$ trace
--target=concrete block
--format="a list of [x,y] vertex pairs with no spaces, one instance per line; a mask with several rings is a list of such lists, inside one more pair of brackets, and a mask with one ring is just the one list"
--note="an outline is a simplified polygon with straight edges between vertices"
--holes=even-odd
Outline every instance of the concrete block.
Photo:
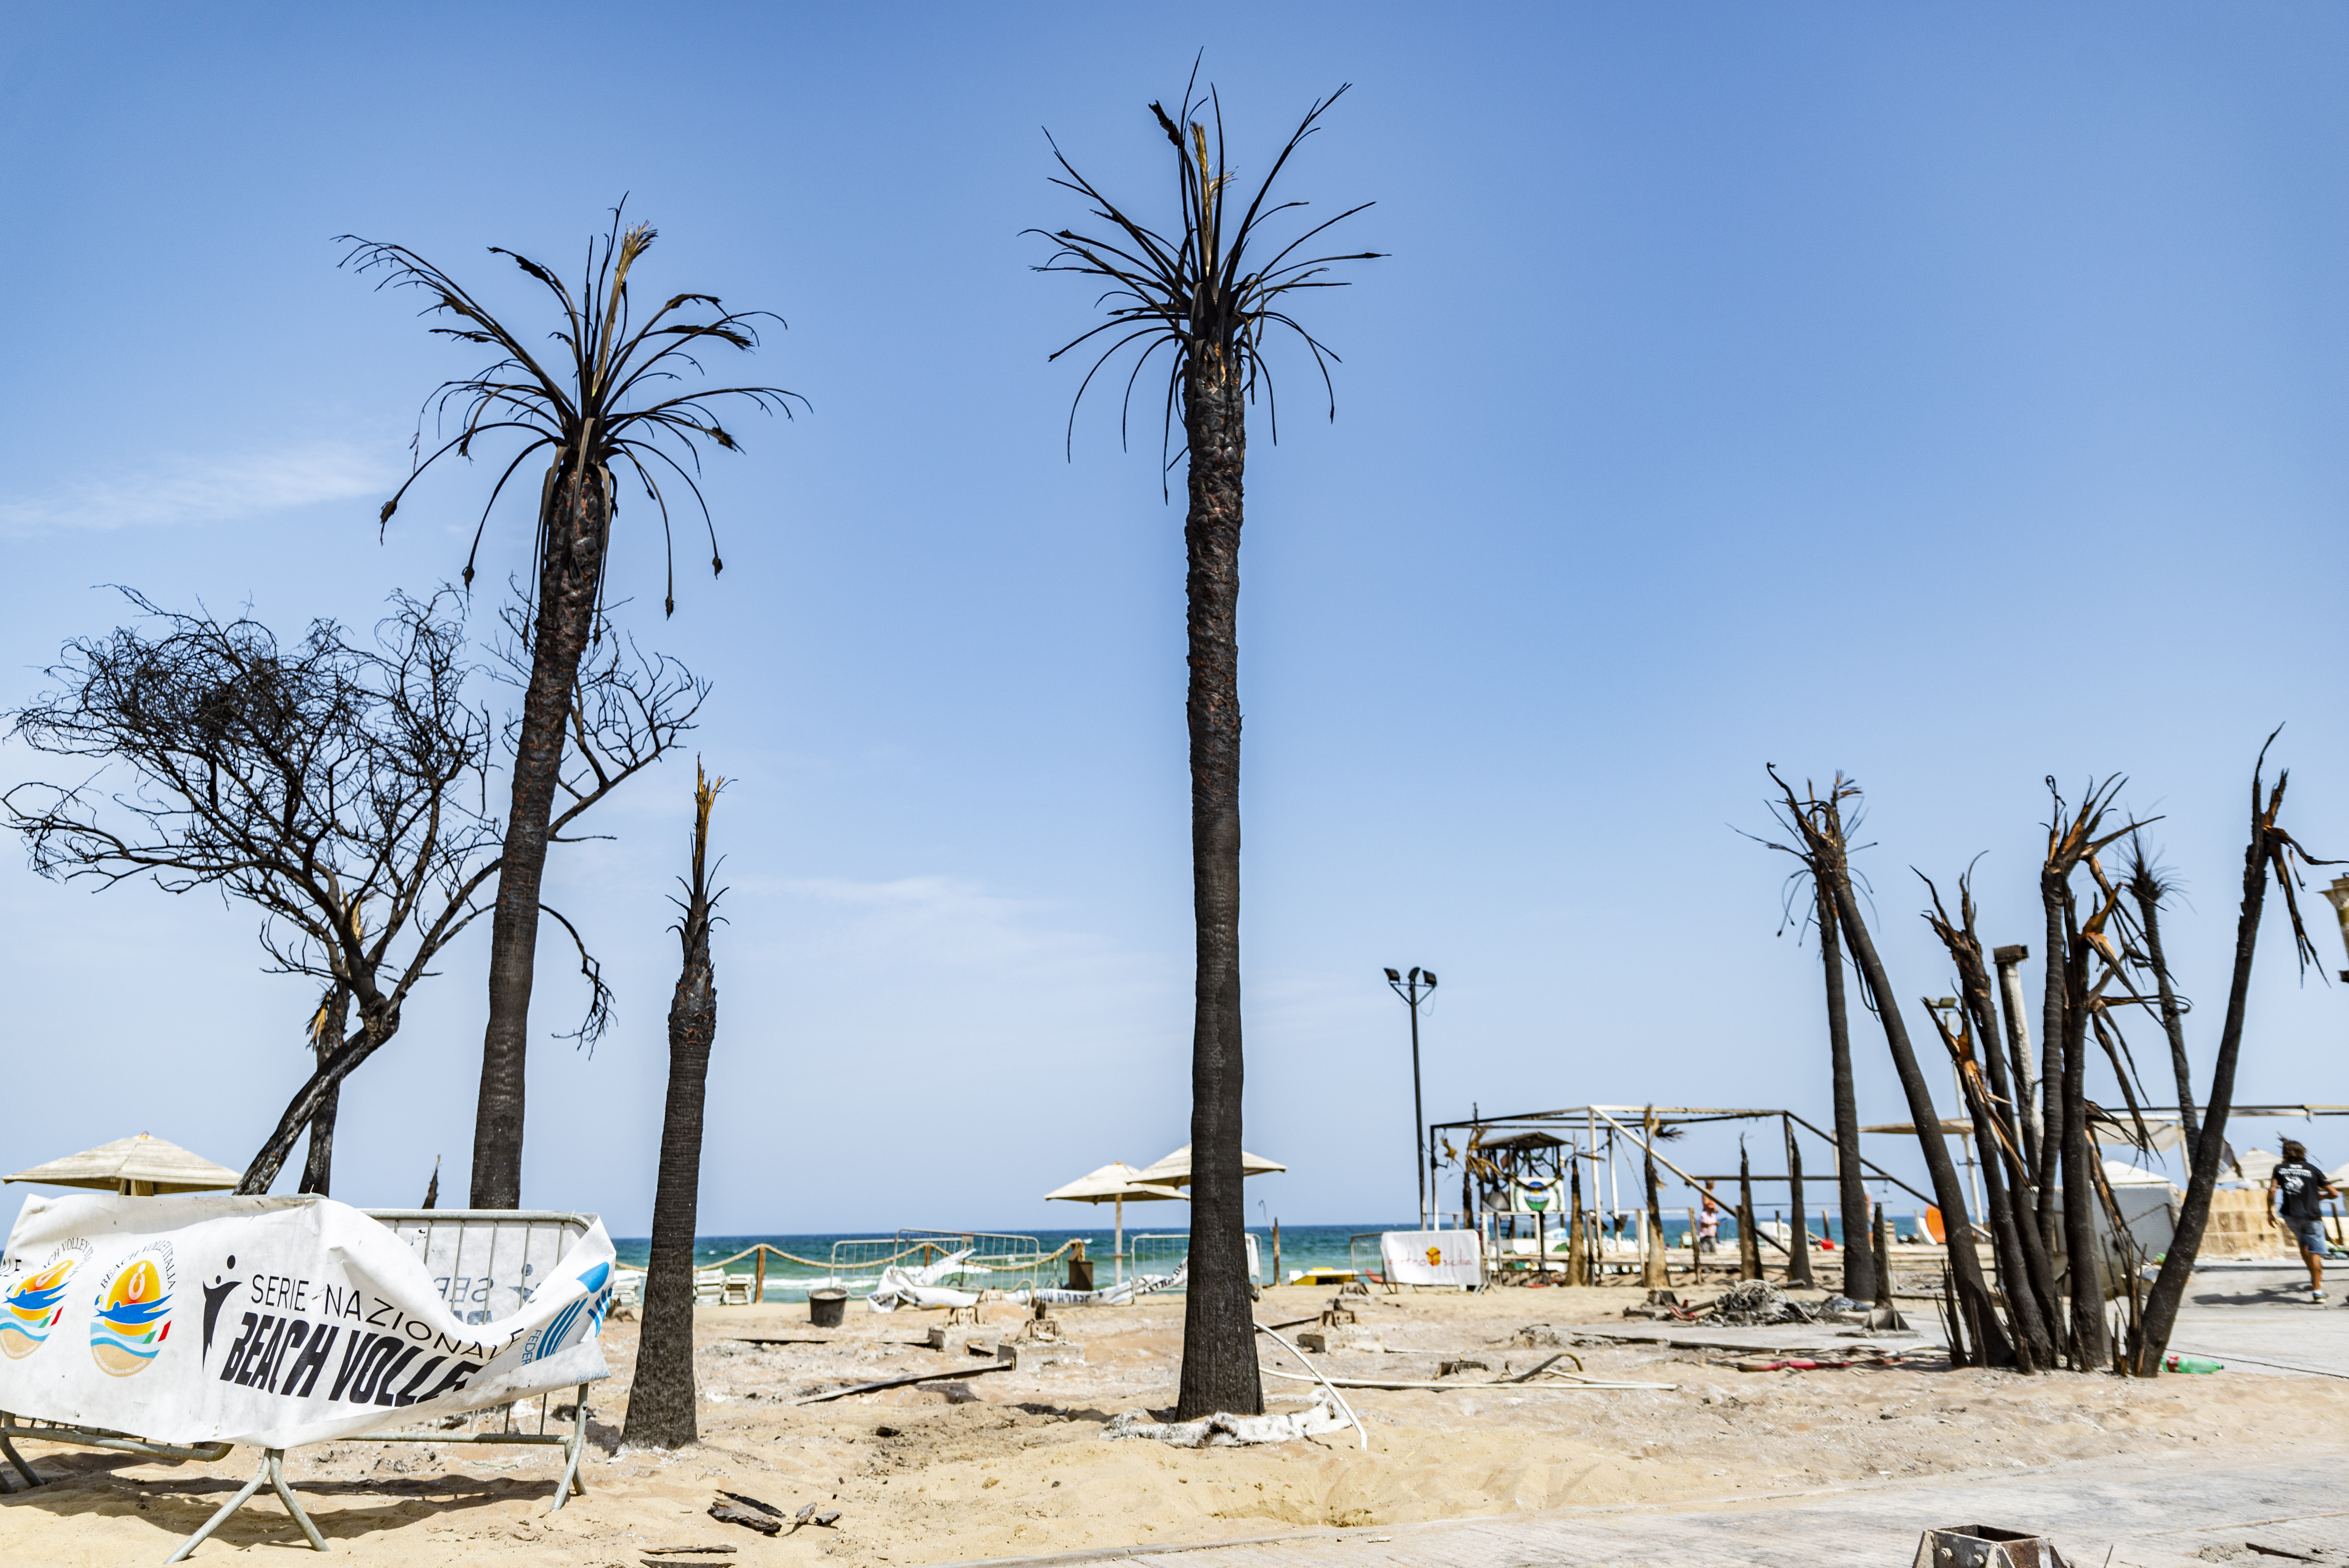
[[1076,1366],[1084,1364],[1083,1347],[1078,1344],[1063,1341],[1025,1344],[1007,1341],[998,1345],[995,1353],[998,1364],[1023,1370],[1029,1370],[1057,1366]]

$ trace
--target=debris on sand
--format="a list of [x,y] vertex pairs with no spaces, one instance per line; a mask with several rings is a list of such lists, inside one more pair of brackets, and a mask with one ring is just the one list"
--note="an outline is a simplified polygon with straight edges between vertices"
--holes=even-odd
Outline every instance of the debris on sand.
[[1819,1315],[1764,1281],[1748,1280],[1731,1286],[1699,1315],[1702,1320],[1715,1324],[1753,1326],[1786,1324],[1806,1324],[1819,1321]]
[[1569,1338],[1546,1322],[1525,1326],[1505,1340],[1496,1342],[1509,1348],[1524,1349],[1563,1348],[1570,1343]]
[[770,1536],[780,1534],[786,1516],[781,1510],[746,1495],[721,1491],[718,1494],[720,1501],[712,1503],[708,1511],[711,1517],[720,1522],[741,1525]]
[[1312,1405],[1305,1410],[1285,1414],[1247,1417],[1220,1413],[1186,1423],[1158,1422],[1145,1410],[1128,1410],[1112,1418],[1102,1431],[1105,1439],[1148,1439],[1185,1448],[1239,1446],[1284,1442],[1345,1429],[1353,1423],[1340,1412],[1326,1393],[1318,1391]]

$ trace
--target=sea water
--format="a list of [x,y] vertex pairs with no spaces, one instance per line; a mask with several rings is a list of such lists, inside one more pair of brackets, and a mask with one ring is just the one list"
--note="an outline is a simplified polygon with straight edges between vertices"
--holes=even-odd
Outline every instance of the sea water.
[[[771,1302],[802,1302],[809,1288],[834,1282],[858,1295],[876,1285],[879,1269],[872,1261],[943,1233],[880,1232],[698,1237],[694,1266],[703,1270],[724,1263],[729,1273],[748,1278],[755,1273],[754,1259],[737,1256],[761,1243],[817,1266],[767,1258],[766,1299]],[[1284,1224],[1279,1233],[1278,1280],[1286,1282],[1300,1270],[1375,1270],[1380,1267],[1379,1233],[1416,1229],[1409,1221],[1382,1223]],[[1073,1239],[1084,1241],[1097,1287],[1108,1287],[1120,1276],[1112,1229],[1005,1232],[1049,1254]],[[1168,1273],[1188,1246],[1186,1230],[1164,1226],[1126,1231],[1125,1275]],[[648,1238],[619,1238],[614,1243],[620,1263],[642,1268],[649,1256]],[[1272,1230],[1253,1225],[1265,1283],[1273,1283],[1275,1267]],[[1667,1216],[1664,1226],[1669,1245],[1686,1246],[1688,1222]],[[1733,1213],[1723,1214],[1719,1245],[1734,1256],[1737,1229]],[[1554,1252],[1563,1254],[1566,1239],[1561,1226],[1544,1226]],[[1066,1259],[1047,1265],[1050,1284],[1064,1282]],[[1900,1216],[1895,1227],[1904,1236],[1920,1229],[1911,1216]],[[1530,1217],[1518,1218],[1519,1233],[1530,1243],[1536,1228]],[[981,1240],[980,1252],[999,1251],[1002,1242]],[[917,1252],[901,1262],[916,1265],[930,1255]],[[1841,1226],[1831,1219],[1826,1225],[1839,1242]],[[1025,1276],[1006,1284],[1025,1284]]]

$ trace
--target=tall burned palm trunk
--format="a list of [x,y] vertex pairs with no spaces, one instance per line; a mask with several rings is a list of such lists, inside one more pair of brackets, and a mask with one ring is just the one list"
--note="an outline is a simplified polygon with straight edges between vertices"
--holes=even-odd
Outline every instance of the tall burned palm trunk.
[[[2135,830],[2136,823],[2100,836],[2098,832],[2123,780],[2116,775],[2091,786],[2078,808],[2069,815],[2052,778],[2048,850],[2039,875],[2046,938],[2044,1006],[2044,1122],[2037,1210],[2043,1241],[2052,1254],[2059,1202],[2067,1290],[2071,1305],[2067,1336],[2075,1370],[2104,1369],[2113,1356],[2104,1315],[2104,1268],[2095,1224],[2098,1158],[2087,1127],[2085,1085],[2090,967],[2095,946],[2082,926],[2072,885],[2072,872],[2107,845]],[[2089,923],[2099,931],[2110,909],[2101,908]]]
[[[1940,1120],[1886,973],[1857,906],[1844,844],[1826,841],[1819,815],[1798,801],[1791,789],[1781,781],[1787,815],[1806,839],[1806,846],[1833,896],[1836,912],[1868,999],[1880,1021],[1896,1072],[1904,1091],[1948,1236],[1951,1267],[1956,1288],[1971,1321],[1980,1326],[1979,1347],[1987,1365],[2000,1365],[2012,1357],[2012,1346],[1998,1326],[1995,1307],[1982,1274],[1963,1185],[1940,1130]],[[1879,1285],[1889,1294],[1890,1259],[1879,1247]],[[1858,794],[1857,786],[1838,779],[1834,793],[1837,799]]]
[[1772,776],[1785,798],[1770,804],[1792,841],[1769,845],[1794,857],[1802,868],[1794,875],[1809,879],[1823,973],[1830,1059],[1836,1170],[1843,1249],[1842,1294],[1859,1302],[1875,1301],[1878,1281],[1861,1155],[1846,997],[1844,947],[1833,883],[1847,844],[1839,801],[1854,789],[1839,773],[1823,799],[1808,785],[1801,799],[1773,771]]
[[566,453],[548,477],[540,542],[539,599],[530,627],[531,672],[517,733],[510,805],[490,947],[489,995],[471,1183],[471,1206],[479,1209],[520,1208],[529,1019],[544,867],[566,729],[581,664],[594,633],[612,514],[609,477],[594,467],[582,473]]
[[684,957],[668,1018],[670,1060],[640,1337],[623,1442],[674,1449],[695,1441],[698,1434],[693,1355],[694,1291],[693,1261],[707,1077],[718,1012],[709,938],[714,895],[709,891],[707,853],[710,811],[723,781],[702,777],[698,766],[691,870],[679,928]]
[[1224,355],[1195,354],[1184,387],[1184,423],[1189,451],[1185,530],[1188,667],[1186,710],[1190,751],[1195,954],[1192,1134],[1191,1276],[1185,1312],[1185,1346],[1178,1405],[1185,1419],[1213,1412],[1256,1413],[1263,1408],[1246,1261],[1241,1131],[1244,1078],[1239,961],[1241,716],[1237,684],[1237,614],[1246,444],[1244,383]]
[[[1982,1192],[2019,1370],[2038,1371],[2054,1366],[2054,1338],[2048,1327],[2054,1305],[2053,1273],[2044,1253],[2037,1251],[2037,1233],[2024,1196],[2029,1191],[2020,1155],[2020,1129],[2007,1112],[2013,1106],[1997,1040],[1994,998],[1977,934],[1969,877],[1960,877],[1961,923],[1951,923],[1929,879],[1935,906],[1926,918],[1949,951],[1959,977],[1963,1025],[1954,1035],[1935,1013],[1930,1014],[1956,1067],[1982,1159]],[[1972,1051],[1974,1040],[1982,1040],[1990,1070],[1987,1082]]]
[[1054,359],[1102,334],[1115,334],[1085,381],[1128,345],[1142,344],[1141,359],[1169,347],[1168,408],[1179,399],[1187,462],[1185,541],[1195,961],[1191,1250],[1178,1419],[1262,1409],[1245,1250],[1241,1143],[1243,1075],[1238,933],[1240,713],[1237,694],[1236,627],[1247,405],[1256,388],[1265,333],[1276,325],[1298,335],[1327,377],[1328,353],[1288,313],[1283,296],[1298,288],[1331,286],[1330,264],[1371,255],[1291,257],[1313,236],[1361,209],[1348,209],[1261,261],[1257,222],[1297,203],[1267,204],[1271,183],[1337,95],[1312,106],[1244,208],[1237,207],[1214,95],[1195,94],[1195,77],[1176,117],[1154,102],[1150,108],[1176,155],[1181,223],[1164,234],[1132,219],[1056,152],[1063,187],[1086,198],[1111,237],[1052,231],[1056,250],[1039,270],[1073,272],[1105,284],[1109,319],[1056,352]]
[[[1817,926],[1825,981],[1830,1052],[1838,1202],[1844,1239],[1842,1295],[1857,1301],[1872,1302],[1876,1295],[1876,1276],[1870,1232],[1868,1202],[1864,1184],[1847,1009],[1842,950],[1833,894],[1827,880],[1813,873],[1817,912]],[[1839,816],[1829,800],[1821,828],[1840,844]]]
[[2290,773],[2286,769],[2262,803],[2261,777],[2267,747],[2263,746],[2251,784],[2251,825],[2245,857],[2237,938],[2228,1003],[2205,1116],[2192,1156],[2189,1182],[2173,1235],[2124,1362],[2124,1369],[2140,1377],[2158,1376],[2188,1281],[2197,1262],[2223,1153],[2267,878],[2271,874],[2286,900],[2302,972],[2315,956],[2296,904],[2294,859],[2308,864],[2338,863],[2311,857],[2276,823]]

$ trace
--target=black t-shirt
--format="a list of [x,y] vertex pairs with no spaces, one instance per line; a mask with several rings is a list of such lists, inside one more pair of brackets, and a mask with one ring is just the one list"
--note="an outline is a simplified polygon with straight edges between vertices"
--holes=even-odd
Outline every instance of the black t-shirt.
[[2287,1219],[2309,1220],[2322,1218],[2321,1195],[2328,1182],[2325,1174],[2306,1161],[2295,1161],[2280,1163],[2274,1170],[2273,1178],[2277,1190],[2282,1193],[2281,1213]]

